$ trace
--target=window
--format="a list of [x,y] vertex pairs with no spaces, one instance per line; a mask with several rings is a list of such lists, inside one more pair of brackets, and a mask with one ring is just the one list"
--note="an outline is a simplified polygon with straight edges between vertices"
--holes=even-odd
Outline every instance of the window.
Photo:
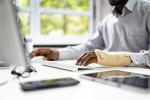
[[48,44],[78,44],[82,42],[87,39],[88,35],[93,32],[93,5],[94,0],[16,0],[17,6],[18,6],[19,16],[21,20],[22,25],[21,32],[22,34],[31,38],[35,44],[43,44],[41,43]]

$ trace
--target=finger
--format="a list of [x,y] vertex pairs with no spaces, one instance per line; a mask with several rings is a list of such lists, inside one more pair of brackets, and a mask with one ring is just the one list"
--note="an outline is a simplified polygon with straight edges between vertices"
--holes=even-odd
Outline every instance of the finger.
[[92,57],[88,57],[88,59],[84,60],[85,61],[81,64],[84,66],[86,66],[91,63],[91,61],[93,58]]
[[81,65],[82,61],[82,59],[86,58],[85,57],[88,53],[89,52],[85,53],[77,59],[76,65]]
[[89,52],[91,53],[88,53],[84,56],[82,57],[78,64],[79,65],[81,66],[84,65],[87,61],[93,57],[94,57],[93,53]]
[[31,58],[36,56],[36,50],[34,50],[30,53],[29,57],[30,55]]
[[83,57],[88,53],[85,53],[81,55],[77,60],[75,64],[78,65]]
[[78,65],[83,66],[81,65],[86,65],[86,64],[89,60],[93,58],[97,58],[95,53],[91,52],[89,53],[88,53],[83,57],[82,58],[78,64]]
[[87,52],[82,55],[78,58],[76,63],[80,62],[82,58],[86,55],[90,53],[96,53],[92,51],[93,52],[89,51],[91,52]]
[[96,57],[92,54],[89,54],[81,60],[80,65],[83,66],[81,65],[85,66],[90,63],[88,62],[92,60],[91,59],[95,58]]
[[45,59],[50,61],[54,61],[53,57],[49,56],[51,55],[48,55],[44,56]]
[[39,49],[35,52],[36,56],[47,56],[50,52],[50,50],[48,49],[42,48],[44,49]]
[[85,64],[90,58],[91,60],[91,56],[92,55],[88,54],[86,55],[80,60],[79,65],[81,66]]
[[28,56],[29,58],[33,58],[34,56],[33,55],[34,49]]
[[90,59],[83,64],[83,66],[86,66],[93,63],[97,63],[97,58],[94,57]]
[[37,49],[39,50],[35,50],[33,53],[34,56],[40,56],[41,54],[41,49]]

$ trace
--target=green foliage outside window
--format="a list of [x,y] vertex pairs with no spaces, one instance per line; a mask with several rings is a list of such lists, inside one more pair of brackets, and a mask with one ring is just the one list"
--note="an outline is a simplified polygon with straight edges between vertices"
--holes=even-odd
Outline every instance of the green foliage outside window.
[[29,5],[29,0],[16,0],[18,5],[18,6],[23,7],[28,7]]
[[41,4],[40,2],[41,7],[51,8],[68,9],[75,10],[86,11],[89,9],[88,6],[89,1],[88,3],[89,0],[41,0]]
[[21,31],[22,35],[28,35],[29,33],[29,14],[28,13],[20,12],[19,13],[19,14],[21,22]]
[[[70,15],[66,14],[68,15],[54,14],[49,14],[41,13],[40,17],[41,27],[41,34],[46,35],[54,33],[58,33],[64,35],[83,35],[88,33],[88,24],[89,18],[88,16]],[[64,9],[76,11],[88,11],[89,9],[89,5],[88,7],[89,0],[41,0],[40,5],[41,8],[49,8],[50,10],[53,9]],[[19,14],[21,18],[22,24],[22,29],[21,29],[23,34],[29,34],[29,14],[22,13],[20,14]],[[30,6],[29,5],[29,0],[19,0],[19,6],[26,7]]]
[[87,31],[88,27],[88,17],[84,16],[67,15],[55,15],[57,14],[49,15],[44,14],[42,15],[41,16],[41,30],[44,35],[44,33],[47,34],[52,31],[58,33],[65,35],[79,35],[86,34],[88,30]]

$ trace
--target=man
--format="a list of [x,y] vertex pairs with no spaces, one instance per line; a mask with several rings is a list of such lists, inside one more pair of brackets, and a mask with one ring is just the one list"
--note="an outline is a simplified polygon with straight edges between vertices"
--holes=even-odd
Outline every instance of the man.
[[[103,21],[98,26],[96,33],[86,42],[80,45],[57,50],[47,49],[49,48],[40,49],[36,50],[31,53],[31,57],[38,56],[43,56],[47,60],[69,59],[74,59],[78,58],[76,64],[79,65],[87,65],[91,63],[97,63],[102,65],[111,66],[127,66],[132,64],[137,65],[145,65],[150,66],[150,51],[148,51],[150,48],[150,1],[148,0],[108,0],[109,4],[114,7],[112,11],[112,13],[105,17]],[[90,51],[93,50],[95,51]]]

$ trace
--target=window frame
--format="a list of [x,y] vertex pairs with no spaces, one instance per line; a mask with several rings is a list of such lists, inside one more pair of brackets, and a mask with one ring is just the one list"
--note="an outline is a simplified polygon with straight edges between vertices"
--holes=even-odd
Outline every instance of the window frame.
[[[29,29],[30,35],[26,37],[32,39],[33,43],[36,44],[45,44],[43,45],[48,44],[79,44],[85,41],[86,39],[87,41],[88,36],[74,36],[70,37],[66,36],[61,37],[62,39],[63,40],[58,42],[57,39],[53,40],[55,41],[49,41],[51,40],[55,37],[49,38],[51,37],[42,36],[40,32],[41,32],[41,28],[40,15],[44,13],[45,14],[55,14],[70,15],[87,16],[89,17],[88,29],[89,33],[88,35],[92,34],[93,32],[94,34],[94,26],[93,28],[94,24],[94,0],[89,0],[89,9],[88,11],[84,11],[80,12],[81,11],[67,10],[65,9],[61,10],[45,8],[40,7],[40,1],[42,0],[29,0],[29,7],[20,7],[19,6],[18,11],[29,13]],[[72,43],[68,42],[73,40],[72,39],[77,41],[73,41]],[[60,41],[59,37],[57,37],[56,38],[58,38]],[[50,39],[47,39],[48,38]],[[76,38],[78,39],[75,39]],[[66,40],[68,41],[65,41]]]

